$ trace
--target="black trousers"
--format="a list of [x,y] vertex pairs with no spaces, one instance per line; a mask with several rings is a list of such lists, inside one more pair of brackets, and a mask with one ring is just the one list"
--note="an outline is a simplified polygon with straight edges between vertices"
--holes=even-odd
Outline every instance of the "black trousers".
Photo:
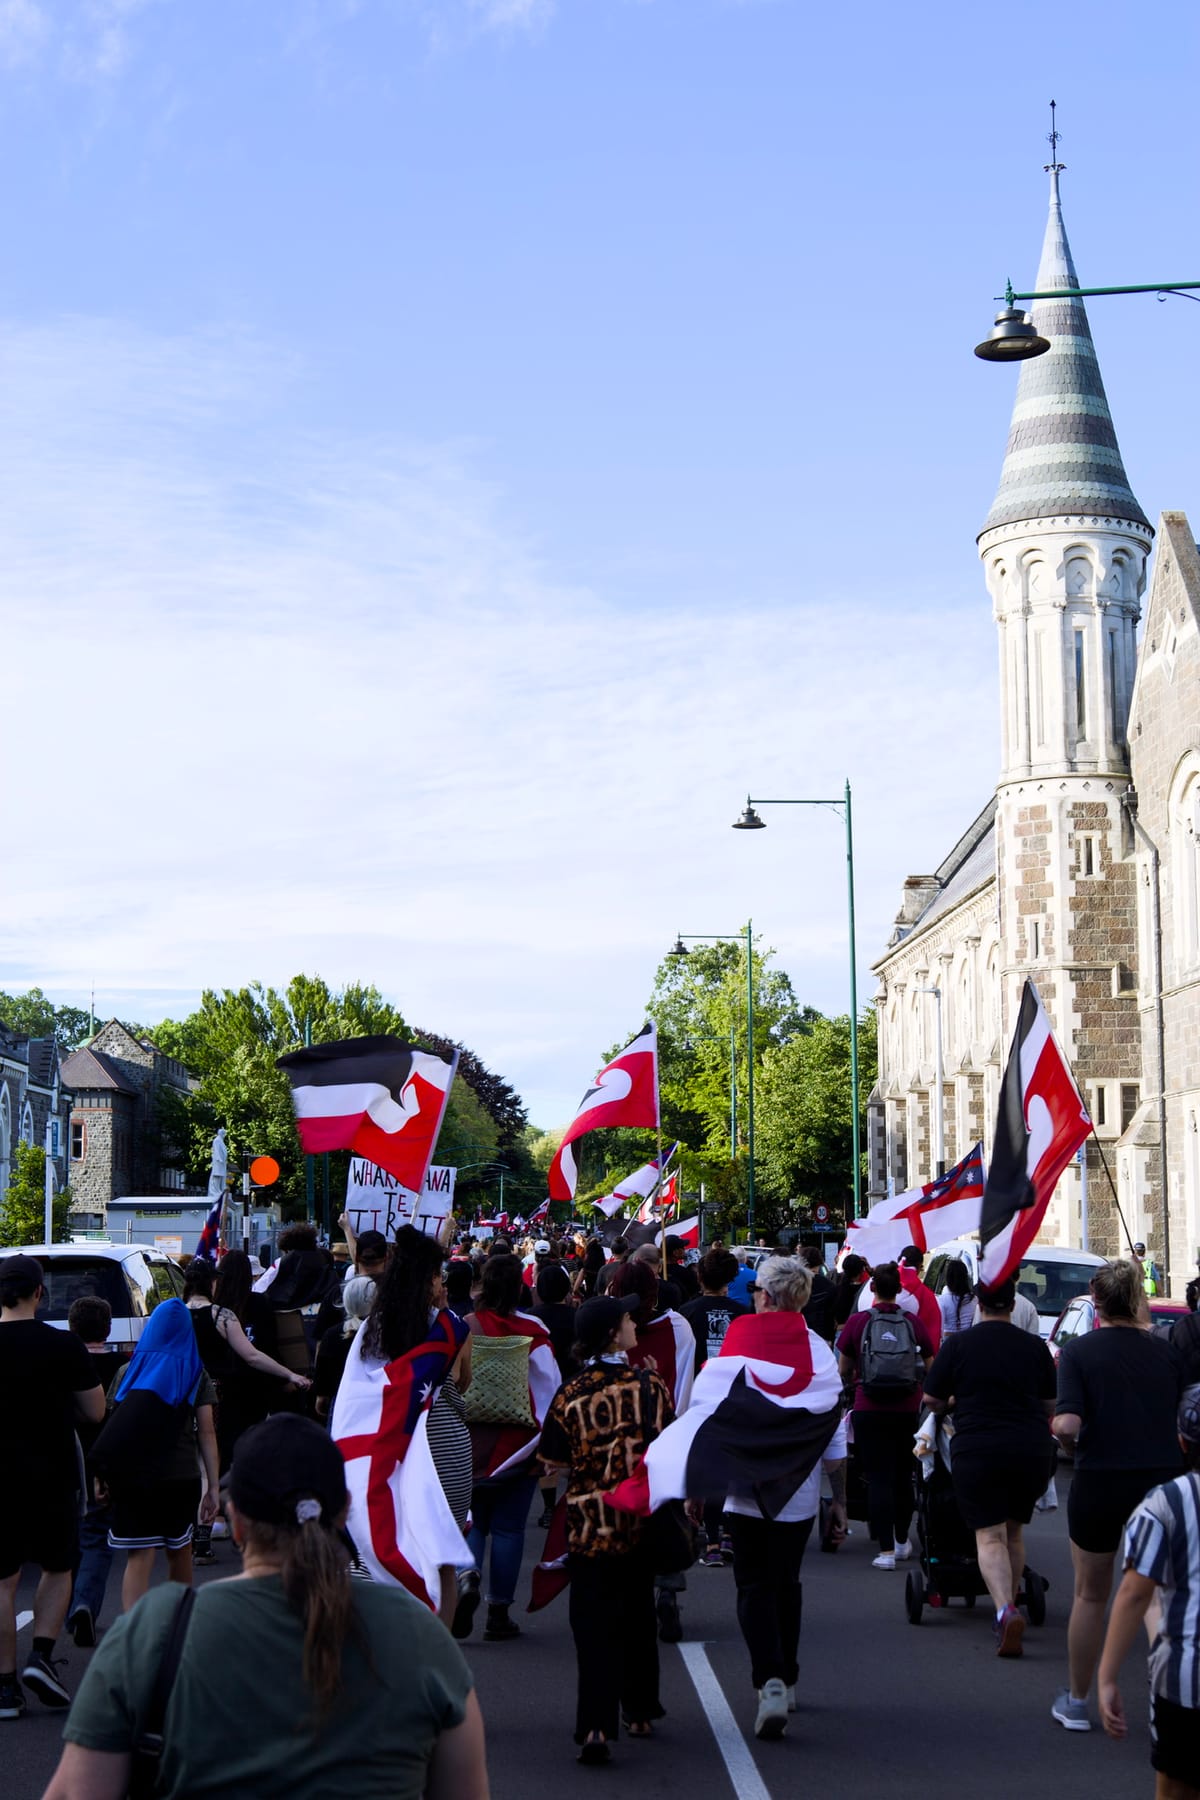
[[750,1653],[753,1685],[758,1689],[775,1677],[792,1686],[798,1679],[798,1650],[802,1613],[801,1563],[814,1520],[785,1523],[728,1512],[724,1520],[733,1544],[738,1623]]
[[916,1412],[891,1413],[856,1411],[853,1416],[854,1439],[867,1485],[868,1531],[883,1552],[892,1552],[896,1542],[907,1538],[914,1508],[913,1489],[914,1458],[913,1441],[917,1418]]
[[612,1742],[619,1734],[621,1713],[632,1723],[648,1722],[664,1716],[659,1699],[659,1667],[653,1567],[638,1550],[625,1555],[603,1555],[592,1558],[569,1555],[569,1618],[577,1654],[578,1688],[575,1740],[582,1744],[592,1731],[602,1732]]

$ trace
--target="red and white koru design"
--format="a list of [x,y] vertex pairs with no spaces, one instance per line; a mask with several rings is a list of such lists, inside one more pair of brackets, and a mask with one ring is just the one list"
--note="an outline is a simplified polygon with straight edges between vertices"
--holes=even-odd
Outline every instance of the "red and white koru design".
[[306,1155],[347,1148],[385,1169],[411,1192],[420,1193],[440,1129],[458,1058],[456,1051],[450,1059],[386,1035],[370,1035],[308,1047],[278,1058],[276,1065],[289,1075],[300,1143]]
[[574,1199],[579,1173],[571,1146],[578,1138],[594,1130],[604,1128],[657,1128],[659,1124],[659,1101],[656,1028],[648,1023],[633,1041],[599,1072],[583,1099],[550,1166],[548,1181],[550,1199],[562,1202]]

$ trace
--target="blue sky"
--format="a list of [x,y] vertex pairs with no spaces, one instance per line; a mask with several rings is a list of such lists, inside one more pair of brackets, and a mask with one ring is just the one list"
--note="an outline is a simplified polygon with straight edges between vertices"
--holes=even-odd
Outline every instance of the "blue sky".
[[[909,873],[934,867],[986,798],[996,773],[995,633],[973,542],[998,477],[1015,377],[970,357],[1006,278],[1031,282],[1044,225],[1047,100],[1059,100],[1066,219],[1083,281],[1198,280],[1193,8],[1010,4],[1003,16],[959,6],[826,8],[777,0],[0,0],[0,396],[0,665],[6,674],[0,987],[28,984],[147,1020],[191,1007],[202,986],[282,980],[299,968],[376,982],[415,1022],[459,1035],[520,1088],[539,1123],[567,1117],[604,1046],[637,1027],[657,959],[676,931],[733,930],[751,913],[805,998],[831,1011],[847,1004],[840,827],[832,814],[781,811],[752,839],[727,829],[745,792],[802,795],[855,787],[862,997]],[[1145,509],[1200,508],[1193,423],[1200,310],[1151,296],[1093,301],[1090,314],[1128,472]]]

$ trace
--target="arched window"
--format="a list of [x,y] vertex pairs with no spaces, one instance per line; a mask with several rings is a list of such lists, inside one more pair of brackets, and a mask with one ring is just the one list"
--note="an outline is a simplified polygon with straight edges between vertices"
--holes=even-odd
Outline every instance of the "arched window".
[[20,1135],[21,1141],[30,1146],[34,1145],[34,1127],[32,1109],[27,1099],[22,1114]]
[[1200,962],[1200,758],[1193,752],[1181,766],[1173,783],[1168,826],[1171,842],[1171,865],[1176,969],[1181,973],[1195,969]]

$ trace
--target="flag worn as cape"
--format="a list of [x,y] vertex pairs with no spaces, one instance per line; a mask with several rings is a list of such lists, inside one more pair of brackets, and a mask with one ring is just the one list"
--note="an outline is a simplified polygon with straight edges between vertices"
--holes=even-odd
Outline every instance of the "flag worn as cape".
[[719,1355],[706,1363],[695,1380],[690,1407],[651,1444],[637,1470],[606,1497],[615,1507],[647,1515],[672,1498],[716,1502],[730,1495],[755,1501],[766,1518],[775,1518],[823,1456],[841,1418],[841,1384],[833,1351],[795,1313],[770,1313],[738,1317],[730,1327]]
[[359,1554],[377,1582],[402,1586],[436,1612],[441,1604],[441,1566],[473,1566],[464,1535],[453,1517],[432,1459],[427,1430],[430,1407],[466,1336],[466,1327],[444,1308],[432,1323],[427,1340],[388,1364],[364,1356],[362,1331],[353,1340],[334,1404],[331,1433],[344,1459],[351,1504],[348,1527]]
[[586,1092],[550,1166],[548,1180],[550,1199],[567,1202],[574,1198],[579,1172],[571,1145],[581,1136],[599,1128],[656,1128],[659,1123],[659,1101],[656,1027],[649,1023],[596,1077]]
[[276,1059],[289,1078],[301,1146],[307,1155],[346,1148],[386,1169],[409,1191],[420,1194],[436,1143],[459,1056],[444,1057],[384,1034],[310,1046]]
[[549,1335],[542,1321],[531,1314],[519,1312],[506,1316],[478,1307],[471,1316],[479,1333],[491,1337],[517,1336],[531,1338],[528,1379],[530,1408],[534,1421],[533,1427],[471,1424],[471,1431],[476,1480],[495,1479],[525,1462],[538,1442],[551,1403],[561,1384],[561,1375]]
[[878,1202],[863,1220],[849,1224],[844,1248],[861,1255],[870,1266],[895,1259],[911,1244],[924,1251],[958,1238],[974,1236],[979,1231],[984,1189],[983,1144],[977,1143],[959,1163],[945,1174],[917,1188]]
[[691,1398],[695,1368],[696,1339],[690,1325],[672,1308],[638,1329],[636,1346],[628,1352],[629,1365],[636,1368],[645,1365],[648,1358],[653,1358],[656,1370],[670,1391],[675,1412],[680,1415],[687,1407]]
[[1091,1121],[1033,982],[1025,980],[1012,1047],[1002,1083],[996,1128],[982,1207],[980,1234],[983,1246],[979,1275],[985,1285],[997,1285],[1014,1273],[1035,1238],[1060,1175],[1091,1131]]

